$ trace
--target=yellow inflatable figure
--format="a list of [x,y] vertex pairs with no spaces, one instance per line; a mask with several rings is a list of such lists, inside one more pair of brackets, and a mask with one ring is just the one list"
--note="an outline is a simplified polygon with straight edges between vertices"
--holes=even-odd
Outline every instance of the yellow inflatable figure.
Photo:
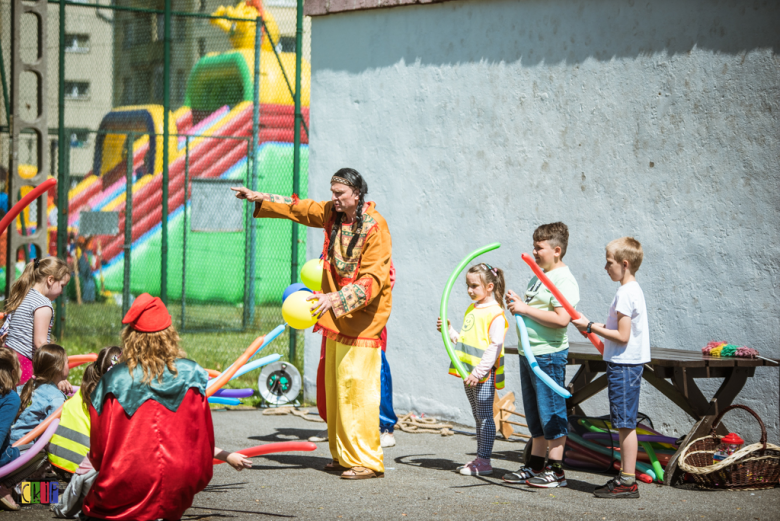
[[[226,16],[232,18],[241,18],[248,21],[239,23],[234,20],[218,19],[211,19],[211,23],[219,27],[228,33],[231,44],[234,49],[254,49],[256,31],[255,30],[258,13],[262,15],[265,24],[274,42],[279,42],[279,29],[273,16],[267,12],[263,12],[261,2],[255,4],[250,0],[249,4],[244,1],[235,6],[220,6],[211,16]],[[273,48],[266,34],[264,34],[261,46],[261,50],[272,52]]]
[[[212,19],[211,23],[221,28],[227,33],[234,50],[223,54],[223,56],[234,53],[242,55],[249,73],[254,70],[254,48],[256,20],[259,12],[262,16],[269,34],[262,34],[261,51],[261,72],[260,101],[264,104],[277,104],[290,105],[294,102],[279,64],[280,60],[289,82],[293,86],[295,75],[295,53],[281,52],[275,57],[273,45],[278,44],[280,33],[275,19],[268,11],[264,11],[260,0],[241,1],[237,6],[221,6],[211,15],[245,19],[246,22],[222,19]],[[303,59],[301,67],[301,106],[309,106],[310,64]]]

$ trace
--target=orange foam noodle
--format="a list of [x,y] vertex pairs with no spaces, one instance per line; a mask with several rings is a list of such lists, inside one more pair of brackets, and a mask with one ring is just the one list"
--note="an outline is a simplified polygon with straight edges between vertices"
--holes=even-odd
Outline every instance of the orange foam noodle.
[[253,341],[241,356],[226,371],[222,373],[215,379],[213,384],[207,388],[206,393],[207,398],[211,396],[215,393],[232,378],[239,369],[246,363],[248,359],[252,357],[257,350],[263,343],[265,339],[265,335],[262,335]]
[[88,354],[68,356],[68,365],[70,369],[86,363],[96,362],[98,354],[94,353],[90,353]]

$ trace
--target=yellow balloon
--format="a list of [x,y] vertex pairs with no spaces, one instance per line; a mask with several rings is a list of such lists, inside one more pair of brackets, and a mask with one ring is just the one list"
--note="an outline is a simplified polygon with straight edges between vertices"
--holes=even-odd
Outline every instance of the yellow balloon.
[[300,274],[302,282],[310,289],[314,291],[321,291],[322,287],[323,263],[321,259],[313,259],[306,262],[303,267]]
[[291,294],[284,302],[282,308],[282,313],[284,321],[292,328],[301,330],[306,329],[312,326],[317,322],[317,318],[313,316],[311,309],[315,301],[307,301],[306,299],[313,296],[311,292],[301,290]]

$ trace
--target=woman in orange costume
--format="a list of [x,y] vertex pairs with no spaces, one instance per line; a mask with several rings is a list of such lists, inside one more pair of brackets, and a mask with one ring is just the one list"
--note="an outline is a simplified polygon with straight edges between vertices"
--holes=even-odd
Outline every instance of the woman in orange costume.
[[245,188],[233,188],[237,197],[256,203],[254,214],[255,218],[284,218],[311,227],[324,229],[322,293],[311,297],[314,312],[320,317],[315,329],[326,337],[325,368],[326,405],[329,444],[333,461],[324,468],[328,471],[340,472],[343,479],[364,479],[384,476],[384,468],[379,429],[380,382],[382,334],[390,314],[392,304],[390,274],[391,268],[391,236],[384,218],[377,212],[375,203],[364,201],[369,188],[359,172],[343,167],[331,179],[331,201],[320,202],[251,191]]

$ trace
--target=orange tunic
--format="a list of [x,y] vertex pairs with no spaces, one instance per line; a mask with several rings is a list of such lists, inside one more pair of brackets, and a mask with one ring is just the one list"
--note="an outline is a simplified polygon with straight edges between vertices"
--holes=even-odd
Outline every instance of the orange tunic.
[[[336,215],[331,201],[322,202],[270,195],[271,200],[257,201],[254,213],[255,218],[284,218],[311,227],[324,229],[325,237],[322,256],[324,263],[322,282],[322,292],[329,295],[333,308],[319,320],[314,330],[335,341],[349,346],[382,347],[380,336],[389,318],[392,305],[391,282],[391,236],[386,222],[376,209],[374,201],[367,203],[363,212],[363,223],[360,230],[353,230],[354,225],[342,224],[336,236],[333,259],[328,258],[329,239]],[[348,244],[356,232],[360,236],[351,256],[347,256]]]

